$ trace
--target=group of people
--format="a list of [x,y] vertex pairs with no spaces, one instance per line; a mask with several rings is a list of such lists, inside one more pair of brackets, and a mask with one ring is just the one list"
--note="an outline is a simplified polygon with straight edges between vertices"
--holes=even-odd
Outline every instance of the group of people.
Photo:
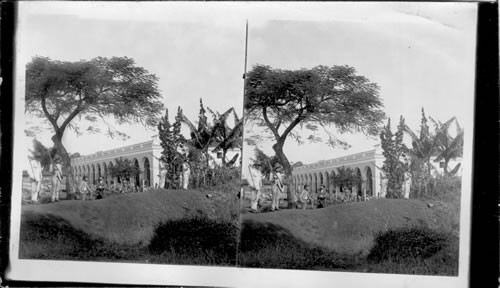
[[[39,203],[40,193],[42,189],[43,173],[43,168],[41,163],[36,157],[29,156],[28,159],[30,166],[28,173],[30,179],[31,185],[31,201],[35,204]],[[63,180],[62,165],[62,159],[59,157],[54,158],[49,166],[50,178],[50,188],[51,198],[50,202],[56,202],[60,201],[60,195],[61,185]]]
[[[272,171],[271,201],[271,211],[275,211],[280,210],[280,194],[285,192],[285,186],[283,182],[283,174],[280,167],[275,167]],[[260,171],[253,167],[249,167],[250,177],[250,186],[253,187],[253,191],[251,199],[251,212],[258,212],[259,204],[261,196],[263,184],[262,179],[263,181]]]
[[[328,204],[328,198],[329,194],[325,186],[326,185],[321,185],[318,193],[311,193],[307,184],[300,187],[293,196],[294,197],[293,201],[297,204],[297,208],[304,209],[325,208]],[[255,163],[254,166],[249,166],[249,183],[252,193],[250,199],[250,212],[258,212],[263,188],[263,177],[259,169],[260,165]],[[278,165],[273,168],[271,173],[272,177],[271,186],[271,211],[275,211],[280,209],[280,195],[285,192],[285,186],[283,182],[283,177],[282,168]]]

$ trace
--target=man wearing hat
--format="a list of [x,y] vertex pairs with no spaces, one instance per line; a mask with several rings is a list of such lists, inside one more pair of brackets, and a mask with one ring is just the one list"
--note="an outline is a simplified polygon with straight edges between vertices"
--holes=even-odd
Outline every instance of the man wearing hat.
[[283,178],[282,170],[280,164],[276,163],[273,170],[272,175],[273,179],[272,190],[272,205],[271,209],[272,211],[279,210],[280,197],[280,193],[284,191]]
[[30,156],[28,156],[28,160],[31,168],[28,172],[31,182],[32,188],[31,195],[31,199],[33,203],[38,203],[38,199],[41,188],[42,180],[42,166],[39,160],[34,157]]
[[60,194],[60,190],[63,176],[62,171],[61,157],[57,157],[54,159],[54,163],[50,165],[50,170],[52,173],[52,177],[51,182],[52,186],[51,193],[51,202],[58,202],[59,200]]
[[261,164],[259,163],[255,163],[254,166],[250,165],[249,166],[250,185],[253,189],[252,188],[251,207],[251,212],[258,212],[258,206],[260,198],[260,195],[262,187],[262,175],[258,168],[260,168]]

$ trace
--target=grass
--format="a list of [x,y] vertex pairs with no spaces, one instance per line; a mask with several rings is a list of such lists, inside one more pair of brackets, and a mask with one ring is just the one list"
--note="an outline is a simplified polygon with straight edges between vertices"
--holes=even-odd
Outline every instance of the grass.
[[251,222],[244,222],[242,228],[239,248],[238,253],[238,265],[245,267],[260,267],[286,269],[342,270],[351,269],[354,267],[348,257],[340,255],[330,250],[322,248],[316,245],[312,245],[295,237],[288,231],[276,225]]
[[179,259],[195,259],[195,263],[202,263],[212,265],[230,265],[234,266],[236,263],[236,255],[238,236],[239,232],[236,226],[230,222],[211,220],[202,215],[191,218],[188,218],[176,221],[168,221],[159,225],[155,230],[155,234],[148,247],[150,253],[169,259],[171,263],[179,263]]
[[257,267],[264,268],[342,271],[429,275],[446,275],[453,276],[458,274],[458,246],[457,239],[450,239],[449,235],[437,232],[429,228],[419,227],[395,229],[377,235],[374,245],[367,256],[361,253],[353,254],[341,254],[329,249],[308,243],[293,236],[290,232],[276,225],[251,222],[247,222],[243,224],[238,257],[239,265],[245,267]]
[[234,265],[238,231],[237,227],[238,199],[233,187],[240,187],[233,183],[207,190],[160,190],[123,195],[92,201],[64,201],[55,204],[39,205],[23,205],[21,223],[20,259],[57,259],[87,261],[108,261],[208,265]]
[[239,182],[226,185],[185,191],[160,190],[119,196],[97,201],[65,201],[56,204],[40,205],[24,205],[21,230],[20,257],[34,259],[57,259],[87,261],[115,261],[120,262],[234,266],[267,268],[321,270],[430,275],[458,275],[459,192],[441,193],[439,197],[431,199],[381,199],[310,210],[283,210],[278,212],[241,215],[241,230],[238,198]]

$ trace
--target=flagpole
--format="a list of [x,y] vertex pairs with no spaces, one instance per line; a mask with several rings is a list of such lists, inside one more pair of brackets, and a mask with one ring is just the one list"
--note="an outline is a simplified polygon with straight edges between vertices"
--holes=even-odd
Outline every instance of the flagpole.
[[[248,42],[248,20],[246,20],[245,40],[245,45],[244,62],[244,70],[243,79],[245,79],[245,83],[246,85],[246,81],[247,65],[247,60]],[[245,93],[246,86],[245,84],[244,87],[244,91]]]

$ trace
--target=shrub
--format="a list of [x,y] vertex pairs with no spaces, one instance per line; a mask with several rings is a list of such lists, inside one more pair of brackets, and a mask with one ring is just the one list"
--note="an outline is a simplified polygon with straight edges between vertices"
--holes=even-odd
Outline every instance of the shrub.
[[[176,255],[176,258],[191,259],[204,259],[205,264],[234,265],[236,260],[236,252],[238,236],[238,227],[231,223],[218,220],[212,220],[202,216],[195,216],[195,217],[169,221],[163,223],[157,226],[155,230],[154,235],[148,247],[150,253],[159,254],[171,254]],[[177,260],[183,262],[182,260]]]
[[425,259],[431,257],[445,247],[448,241],[448,237],[444,234],[424,227],[413,227],[409,228],[404,228],[377,233],[374,241],[375,243],[368,256],[368,260],[374,262],[378,262],[386,260],[393,260],[397,261],[410,258],[417,259]]

